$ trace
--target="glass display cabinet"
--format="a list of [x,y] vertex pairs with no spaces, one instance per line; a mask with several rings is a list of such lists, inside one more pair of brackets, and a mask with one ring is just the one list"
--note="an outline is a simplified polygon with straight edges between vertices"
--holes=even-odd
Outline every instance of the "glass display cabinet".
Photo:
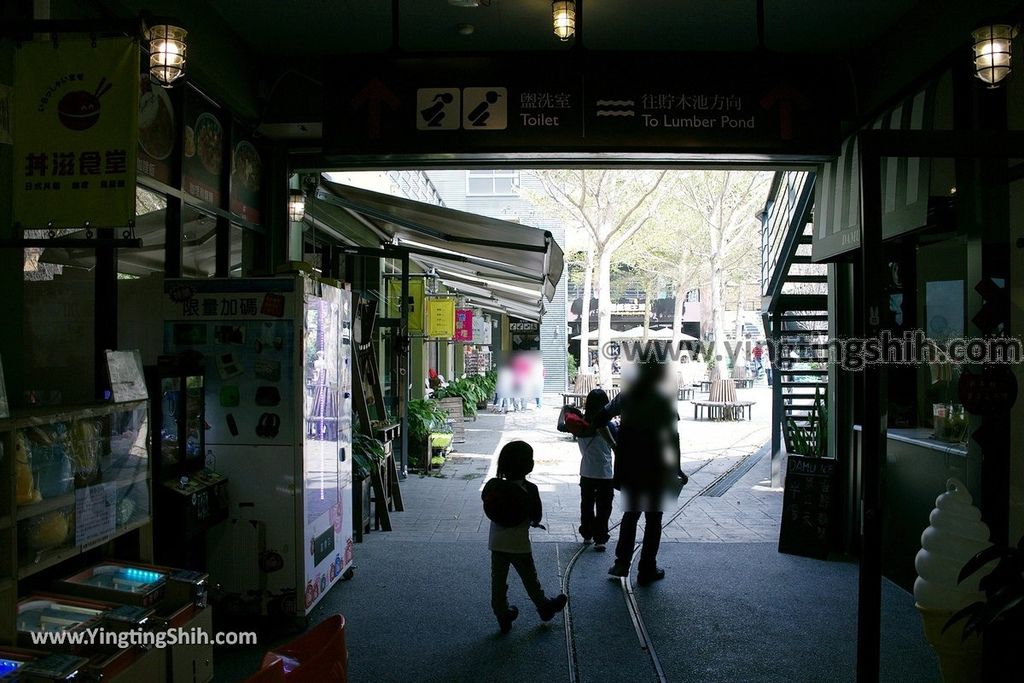
[[119,537],[127,537],[121,547],[138,546],[132,555],[145,559],[151,558],[151,508],[148,401],[143,400],[116,404],[101,404],[76,408],[53,408],[31,411],[0,421],[0,448],[5,456],[0,459],[0,570],[0,642],[12,643],[14,639],[18,582]]
[[156,485],[154,493],[154,532],[163,540],[155,549],[157,561],[164,564],[192,568],[205,567],[205,542],[203,535],[210,526],[225,519],[228,511],[227,479],[211,468],[212,462],[208,462],[205,438],[206,425],[204,357],[195,351],[187,351],[179,354],[159,357],[157,366],[147,368],[147,383],[154,408],[153,440],[154,468]]

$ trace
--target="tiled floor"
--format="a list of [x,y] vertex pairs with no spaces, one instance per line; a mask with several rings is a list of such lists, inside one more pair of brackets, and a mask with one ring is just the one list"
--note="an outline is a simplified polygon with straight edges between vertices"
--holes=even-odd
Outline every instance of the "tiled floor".
[[[536,466],[529,479],[539,486],[544,506],[546,531],[532,530],[533,542],[579,542],[578,450],[572,438],[555,430],[560,396],[546,396],[543,407],[504,415],[481,413],[475,421],[466,422],[466,442],[458,446],[440,472],[432,476],[412,475],[401,484],[406,511],[392,515],[393,532],[371,534],[372,542],[404,540],[443,542],[474,540],[486,541],[488,525],[480,504],[480,489],[494,473],[497,454],[504,442],[523,438],[534,446]],[[680,402],[680,426],[684,470],[693,475],[678,502],[683,509],[664,529],[665,541],[752,542],[777,540],[782,498],[781,490],[769,488],[769,458],[765,456],[720,498],[698,495],[706,486],[766,443],[770,436],[770,389],[763,385],[740,392],[742,399],[756,401],[751,421],[729,422],[694,421],[689,401]],[[619,516],[617,497],[613,521]]]

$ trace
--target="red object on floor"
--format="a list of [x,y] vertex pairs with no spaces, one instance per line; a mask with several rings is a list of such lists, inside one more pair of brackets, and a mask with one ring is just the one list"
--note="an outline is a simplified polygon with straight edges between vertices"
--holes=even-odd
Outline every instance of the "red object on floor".
[[283,681],[287,683],[319,683],[325,681],[344,683],[347,679],[347,667],[348,655],[345,640],[345,621],[343,616],[339,614],[328,618],[303,635],[281,647],[267,652],[262,661],[262,667],[268,667],[279,663],[283,665],[284,673]]
[[283,661],[276,660],[267,666],[264,666],[252,676],[245,679],[244,683],[285,683],[285,671]]

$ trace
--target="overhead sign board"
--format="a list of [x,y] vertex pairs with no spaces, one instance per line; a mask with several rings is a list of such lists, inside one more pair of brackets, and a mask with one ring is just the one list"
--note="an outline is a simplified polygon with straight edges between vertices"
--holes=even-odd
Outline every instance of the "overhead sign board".
[[838,103],[828,63],[791,63],[782,58],[750,55],[614,54],[591,53],[586,55],[498,56],[451,58],[402,58],[369,62],[339,71],[337,78],[326,90],[325,150],[328,156],[542,152],[635,152],[639,151],[770,154],[825,158],[837,154],[839,138]]
[[97,227],[125,227],[135,218],[136,136],[138,121],[137,71],[139,62],[139,42],[133,39],[61,40],[57,43],[39,41],[26,43],[16,51],[15,82],[17,89],[13,104],[13,126],[18,132],[14,140],[13,189],[14,219],[27,229],[79,227],[88,224]]

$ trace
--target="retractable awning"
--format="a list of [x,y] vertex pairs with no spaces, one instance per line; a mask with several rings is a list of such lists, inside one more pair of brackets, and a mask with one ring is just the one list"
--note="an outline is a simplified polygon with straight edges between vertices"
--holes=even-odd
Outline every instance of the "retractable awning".
[[[536,320],[544,313],[544,299],[551,300],[563,269],[563,252],[549,231],[330,182],[322,179],[316,195],[317,203],[341,208],[374,233],[381,244],[390,243],[405,247],[421,265],[434,271],[447,286],[466,295],[467,301],[486,308]],[[324,215],[332,213],[326,205],[316,212]]]

